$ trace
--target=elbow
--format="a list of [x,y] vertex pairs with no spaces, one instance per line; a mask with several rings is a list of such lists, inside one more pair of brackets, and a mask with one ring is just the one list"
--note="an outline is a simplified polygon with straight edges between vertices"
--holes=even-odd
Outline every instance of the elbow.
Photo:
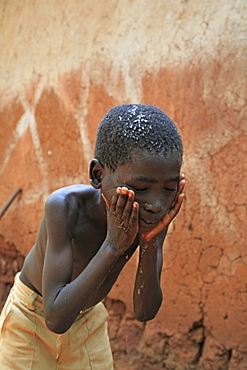
[[137,321],[144,322],[153,320],[157,314],[157,311],[153,312],[151,312],[141,313],[135,314],[135,317]]
[[145,315],[141,315],[135,316],[136,320],[140,322],[145,322],[153,320],[155,318],[156,314],[148,315],[149,314]]
[[146,306],[145,310],[144,308],[143,310],[143,305],[134,307],[134,315],[137,321],[144,322],[152,320],[155,318],[161,306],[162,302],[162,296],[159,301],[154,305],[150,307]]
[[56,317],[52,317],[52,315],[47,315],[45,318],[45,323],[47,328],[52,332],[56,334],[63,334],[69,329],[71,325],[68,324],[66,320],[62,320]]
[[49,319],[45,320],[46,327],[52,332],[56,334],[63,334],[69,329],[65,328],[64,329],[64,325],[60,325],[56,323],[55,323],[51,320],[47,320]]
[[134,315],[137,321],[144,322],[153,320],[156,316],[159,310],[160,305],[158,308],[154,310],[136,311],[135,310]]

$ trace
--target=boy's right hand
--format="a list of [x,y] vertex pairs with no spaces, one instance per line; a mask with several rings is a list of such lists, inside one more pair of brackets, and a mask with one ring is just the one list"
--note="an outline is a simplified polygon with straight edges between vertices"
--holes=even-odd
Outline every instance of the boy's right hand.
[[110,245],[114,248],[114,252],[118,252],[121,256],[133,243],[135,239],[139,229],[139,205],[134,199],[135,195],[133,191],[125,187],[118,187],[115,193],[112,198],[110,205],[102,193],[102,196],[106,204],[107,210],[107,234],[106,238],[108,239]]

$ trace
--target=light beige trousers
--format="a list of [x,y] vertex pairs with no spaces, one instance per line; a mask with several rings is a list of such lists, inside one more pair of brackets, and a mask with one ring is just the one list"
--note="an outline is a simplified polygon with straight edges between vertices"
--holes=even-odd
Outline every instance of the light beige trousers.
[[55,369],[80,370],[112,370],[113,366],[112,355],[107,330],[107,322],[108,314],[103,303],[99,303],[85,313],[79,315],[69,330],[63,334],[59,335],[48,330],[45,324],[42,307],[43,307],[42,297],[33,291],[21,282],[17,273],[14,285],[10,292],[9,296],[2,311],[0,319],[0,370],[51,370]]

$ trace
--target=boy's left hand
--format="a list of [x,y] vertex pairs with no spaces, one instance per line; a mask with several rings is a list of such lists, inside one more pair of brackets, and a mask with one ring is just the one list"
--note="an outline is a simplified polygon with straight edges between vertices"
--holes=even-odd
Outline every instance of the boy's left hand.
[[142,238],[147,242],[153,239],[158,236],[158,234],[168,226],[178,213],[180,209],[183,202],[183,200],[185,196],[183,192],[185,185],[185,177],[183,173],[181,177],[178,187],[177,195],[175,199],[174,203],[171,209],[165,215],[161,221],[155,228],[148,232],[142,234]]

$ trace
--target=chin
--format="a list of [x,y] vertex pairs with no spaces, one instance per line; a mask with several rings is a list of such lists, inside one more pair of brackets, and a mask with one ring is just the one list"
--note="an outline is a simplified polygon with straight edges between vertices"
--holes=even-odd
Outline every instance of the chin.
[[148,224],[141,220],[139,224],[139,232],[141,233],[145,233],[151,231],[157,224],[158,223],[152,224]]

